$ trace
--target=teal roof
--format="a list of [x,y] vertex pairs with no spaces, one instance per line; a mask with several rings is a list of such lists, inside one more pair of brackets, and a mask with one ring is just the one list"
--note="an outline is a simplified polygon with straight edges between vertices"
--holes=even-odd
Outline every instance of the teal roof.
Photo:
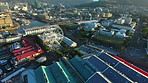
[[82,77],[83,79],[84,77],[85,81],[92,75],[95,73],[94,70],[93,70],[88,66],[85,64],[83,59],[79,57],[76,57],[74,58],[69,61],[76,71],[74,71],[70,68],[72,67],[67,64],[68,63],[60,62],[56,62],[53,64],[49,66],[42,66],[37,69],[33,72],[35,72],[35,78],[37,83],[80,83],[81,81],[79,77],[77,76],[76,72],[78,72]]
[[46,83],[45,79],[43,73],[44,75],[42,68],[43,67],[40,67],[34,71],[35,75],[36,82],[39,83]]
[[55,83],[55,80],[53,76],[49,67],[47,66],[42,66],[42,69],[46,76],[48,83]]
[[50,68],[54,77],[55,79],[56,77],[56,82],[59,83],[65,83],[69,82],[72,83],[76,83],[76,82],[72,76],[67,69],[66,67],[65,69],[65,65],[61,62],[58,62],[54,63],[54,64],[50,66]]
[[35,70],[35,74],[36,82],[39,83],[69,83],[67,82],[72,83],[77,83],[77,80],[74,79],[71,74],[62,62],[57,62],[55,63],[50,66],[42,66]]
[[[72,75],[72,77],[74,77],[74,78],[77,81],[77,83],[81,83],[82,82],[78,75],[76,74],[75,70],[72,69],[71,64],[69,64],[69,60],[66,57],[61,58],[61,60],[60,60],[64,64],[65,67],[69,72]],[[62,59],[64,59],[62,60]],[[63,60],[65,60],[63,61]]]
[[95,73],[94,70],[93,70],[86,64],[82,58],[78,57],[74,57],[74,58],[70,60],[70,62],[78,72],[78,74],[79,72],[81,76],[86,80],[92,75]]

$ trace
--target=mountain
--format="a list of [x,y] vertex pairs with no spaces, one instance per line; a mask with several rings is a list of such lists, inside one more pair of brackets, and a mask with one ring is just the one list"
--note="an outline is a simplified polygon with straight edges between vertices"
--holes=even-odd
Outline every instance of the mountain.
[[93,0],[41,0],[44,1],[51,3],[55,3],[54,4],[60,3],[68,5],[76,5],[80,4],[93,2]]
[[102,6],[106,6],[119,5],[117,4],[124,5],[135,5],[148,6],[148,0],[99,0],[101,1],[97,1],[90,3],[78,5],[77,7],[93,7]]
[[[147,5],[148,7],[148,0],[101,0],[97,2],[93,2],[93,0],[38,0],[38,1],[50,3],[56,4],[60,3],[68,5],[78,5],[82,4],[82,5],[86,4],[87,7],[91,2],[91,6],[93,6],[92,3],[96,5],[97,4],[101,5],[105,4],[105,6],[108,5],[116,4],[129,5]],[[12,3],[21,2],[33,2],[36,0],[0,0],[0,1],[7,2],[14,2]]]
[[139,5],[148,5],[148,0],[131,0],[134,4]]
[[117,3],[122,4],[126,4],[139,5],[148,5],[148,0],[115,0]]
[[[38,0],[38,1],[50,3],[56,4],[61,3],[67,5],[76,5],[88,3],[93,2],[93,0]],[[15,2],[13,3],[20,2],[34,2],[36,0],[0,0],[0,1],[7,2],[12,2],[10,3]]]

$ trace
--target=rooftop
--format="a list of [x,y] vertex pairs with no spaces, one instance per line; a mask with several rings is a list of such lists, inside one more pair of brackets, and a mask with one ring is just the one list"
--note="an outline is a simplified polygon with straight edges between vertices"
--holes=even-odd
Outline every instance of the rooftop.
[[64,58],[60,59],[60,62],[56,62],[49,66],[42,66],[35,70],[34,69],[35,74],[34,76],[36,80],[37,83],[75,83],[79,83],[83,82],[90,83],[99,83],[97,82],[106,83],[113,83],[111,82],[118,83],[134,83],[132,82],[147,83],[148,81],[148,77],[127,65],[125,64],[127,63],[126,61],[124,65],[123,62],[123,61],[116,58],[115,57],[105,53],[102,53],[98,55],[93,55],[90,57],[86,59],[82,59],[82,58],[77,56],[70,60],[69,60],[66,58]]
[[70,60],[70,62],[78,72],[78,74],[79,72],[81,76],[86,80],[93,74],[94,74],[94,70],[93,70],[86,64],[82,58],[78,57],[74,57],[74,58]]
[[21,59],[34,57],[41,53],[43,53],[43,50],[34,42],[32,38],[28,38],[23,40],[22,41],[21,43],[23,48],[18,49],[11,52],[15,55],[13,56],[16,56],[18,60],[22,60]]
[[11,53],[7,50],[9,49],[0,49],[0,59],[7,59],[11,57]]

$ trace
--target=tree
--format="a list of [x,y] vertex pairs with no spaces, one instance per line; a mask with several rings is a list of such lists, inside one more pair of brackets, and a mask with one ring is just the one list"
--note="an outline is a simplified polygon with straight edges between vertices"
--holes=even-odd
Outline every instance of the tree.
[[75,52],[80,56],[83,56],[83,53],[80,51],[76,49],[75,48]]
[[36,9],[40,9],[41,7],[40,1],[39,3],[37,0],[35,0],[35,3],[34,4]]

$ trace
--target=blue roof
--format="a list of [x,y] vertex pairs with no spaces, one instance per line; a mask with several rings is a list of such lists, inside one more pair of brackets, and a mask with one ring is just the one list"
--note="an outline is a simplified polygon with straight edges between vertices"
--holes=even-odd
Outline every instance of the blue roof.
[[96,73],[85,83],[108,83],[106,80],[97,73]]
[[109,68],[104,72],[103,73],[104,77],[105,76],[111,81],[115,83],[130,83],[130,81],[125,78],[118,73],[114,70],[110,68]]
[[105,70],[108,66],[97,58],[98,57],[93,56],[89,58],[88,61],[90,63],[100,71],[101,71],[101,72]]
[[108,63],[112,66],[114,66],[119,62],[117,60],[111,57],[105,53],[100,53],[102,54],[98,55],[99,58]]
[[121,63],[120,63],[114,68],[120,71],[121,72],[130,79],[136,82],[143,83],[148,83],[148,78],[147,78],[135,71],[131,69],[125,65]]

